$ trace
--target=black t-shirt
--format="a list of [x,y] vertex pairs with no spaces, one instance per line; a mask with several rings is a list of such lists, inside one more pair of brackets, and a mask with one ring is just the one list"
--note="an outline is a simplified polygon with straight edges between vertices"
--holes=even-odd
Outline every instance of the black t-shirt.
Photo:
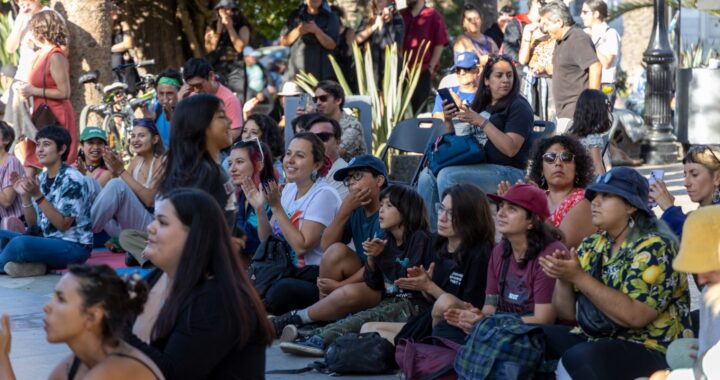
[[476,307],[481,308],[485,302],[485,290],[487,279],[488,266],[493,246],[490,244],[483,246],[471,247],[463,256],[462,262],[458,262],[452,258],[445,248],[440,252],[436,260],[432,280],[436,284],[444,291],[455,296],[464,301],[470,303]]
[[591,37],[578,27],[571,27],[561,40],[556,42],[552,60],[553,65],[552,88],[558,118],[573,118],[577,100],[581,92],[588,88],[589,78],[589,67],[598,60]]
[[505,133],[512,132],[517,134],[523,136],[525,140],[521,148],[514,157],[509,157],[504,154],[488,139],[485,145],[485,150],[487,158],[487,163],[493,164],[510,166],[521,169],[526,168],[530,146],[529,137],[533,127],[533,109],[526,99],[519,94],[504,111],[496,112],[492,114],[489,120],[496,128]]
[[[286,76],[286,80],[293,80],[296,74],[302,71],[313,74],[319,80],[334,79],[334,73],[330,62],[328,58],[328,54],[332,54],[332,50],[328,50],[323,47],[314,34],[309,33],[299,37],[290,48],[290,54]],[[284,36],[303,22],[314,21],[317,26],[332,39],[337,42],[339,37],[339,20],[335,14],[325,7],[321,7],[319,13],[314,15],[308,13],[306,5],[302,5],[300,8],[292,12],[280,34]]]

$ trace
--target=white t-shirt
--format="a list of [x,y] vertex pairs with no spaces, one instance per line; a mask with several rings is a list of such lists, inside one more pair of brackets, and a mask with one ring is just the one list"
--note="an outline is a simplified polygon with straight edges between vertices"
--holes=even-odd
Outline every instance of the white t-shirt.
[[348,164],[343,158],[339,157],[336,161],[334,161],[327,175],[323,179],[325,182],[335,189],[342,200],[347,196],[348,192],[347,188],[342,181],[337,181],[333,179],[335,172],[348,166]]
[[618,67],[620,60],[620,48],[621,38],[615,29],[609,27],[606,22],[592,28],[591,38],[597,51],[607,55],[615,55],[612,63],[608,69],[603,68],[602,70],[601,83],[615,83],[617,67]]
[[[19,56],[17,69],[14,79],[25,82],[29,82],[29,75],[33,65],[35,57],[35,51],[31,49],[29,41],[32,39],[32,33],[29,29],[29,23],[30,19],[29,17],[23,25],[18,25],[19,19],[16,19],[13,28],[21,28],[23,35],[20,41],[18,50]],[[50,7],[45,6],[39,11],[53,11]]]
[[[305,220],[316,222],[321,224],[327,227],[333,220],[341,204],[341,200],[335,189],[323,181],[316,181],[306,194],[296,200],[297,191],[297,187],[295,183],[289,183],[284,187],[281,197],[281,204],[291,222],[296,228],[301,229],[302,225]],[[319,265],[323,252],[318,240],[318,244],[303,256],[297,258],[297,266],[302,267],[306,265]],[[273,225],[273,233],[277,235],[282,235],[279,225],[276,221]]]

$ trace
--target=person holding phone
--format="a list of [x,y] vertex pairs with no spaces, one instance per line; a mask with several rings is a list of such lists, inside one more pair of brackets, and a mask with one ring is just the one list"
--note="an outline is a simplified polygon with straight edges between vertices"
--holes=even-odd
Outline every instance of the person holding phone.
[[382,83],[384,77],[385,57],[385,49],[394,43],[401,47],[404,33],[404,26],[402,18],[396,10],[395,5],[392,0],[372,0],[372,5],[368,7],[368,12],[366,16],[362,21],[355,36],[355,42],[361,45],[368,42],[372,53],[373,65],[376,69],[374,72],[376,83]]
[[[683,161],[684,184],[691,201],[697,203],[702,207],[720,204],[720,147],[708,145],[697,145],[689,149]],[[656,178],[655,182],[650,185],[650,199],[655,201],[663,211],[661,219],[666,222],[678,237],[682,236],[683,226],[687,216],[680,206],[675,206],[675,197],[671,194],[662,178]]]
[[[523,178],[531,144],[528,139],[533,126],[533,112],[529,103],[519,93],[519,81],[517,72],[512,60],[505,56],[491,56],[480,75],[478,88],[471,105],[459,105],[460,110],[456,111],[451,105],[447,105],[444,111],[446,120],[456,119],[471,125],[473,133],[478,140],[483,142],[487,162],[481,164],[450,166],[440,170],[437,177],[427,168],[420,173],[418,184],[418,191],[423,197],[431,219],[431,226],[437,226],[437,213],[433,205],[439,201],[439,195],[452,185],[460,183],[472,183],[479,186],[485,193],[494,193],[501,181],[515,182]],[[446,123],[446,132],[452,131],[452,124]]]
[[[459,85],[452,87],[438,90],[433,109],[433,117],[439,119],[444,120],[446,125],[446,131],[450,132],[454,130],[451,110],[459,111],[462,104],[471,104],[475,98],[475,94],[477,91],[481,68],[479,59],[476,54],[469,52],[463,52],[455,55],[455,64],[453,68],[457,76]],[[453,96],[448,99],[448,95]],[[447,106],[448,112],[445,112]]]

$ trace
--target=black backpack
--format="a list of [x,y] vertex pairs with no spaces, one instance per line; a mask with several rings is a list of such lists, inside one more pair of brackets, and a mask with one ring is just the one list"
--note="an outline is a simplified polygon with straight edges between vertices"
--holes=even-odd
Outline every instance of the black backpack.
[[283,278],[292,276],[295,271],[295,268],[292,262],[292,250],[288,243],[283,239],[274,235],[272,235],[261,243],[251,260],[250,266],[248,270],[248,274],[261,298],[264,298],[267,292],[273,284]]

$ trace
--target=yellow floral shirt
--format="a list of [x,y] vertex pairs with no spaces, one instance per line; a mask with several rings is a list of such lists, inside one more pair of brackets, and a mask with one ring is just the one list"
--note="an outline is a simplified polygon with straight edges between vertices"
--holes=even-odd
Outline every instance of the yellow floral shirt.
[[[587,237],[578,249],[578,255],[581,266],[586,272],[591,272],[598,258],[603,257],[602,281],[608,286],[627,294],[630,298],[644,303],[658,311],[659,315],[654,321],[644,328],[627,330],[619,334],[617,338],[643,344],[648,348],[664,353],[671,342],[678,338],[693,336],[690,321],[690,299],[686,274],[675,272],[672,268],[672,261],[677,254],[677,242],[653,233],[631,242],[625,240],[615,257],[609,257],[612,245],[608,238],[607,232],[600,232]],[[583,333],[579,327],[573,331]]]

